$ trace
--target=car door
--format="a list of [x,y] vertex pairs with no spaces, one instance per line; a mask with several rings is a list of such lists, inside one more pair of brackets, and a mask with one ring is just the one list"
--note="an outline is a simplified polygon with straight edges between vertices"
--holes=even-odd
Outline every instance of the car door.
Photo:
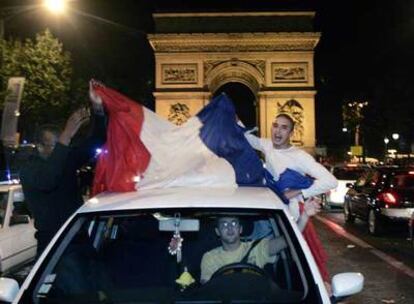
[[360,217],[366,219],[373,202],[373,198],[375,195],[377,187],[380,177],[380,173],[376,170],[369,170],[364,177],[364,183],[360,186],[356,187],[356,193],[353,197],[353,201],[352,203],[353,207],[353,211]]
[[30,260],[35,257],[37,244],[34,235],[35,231],[33,221],[30,217],[24,202],[22,190],[19,186],[10,188],[7,200],[7,206],[3,225],[0,237],[0,241],[1,271],[4,272],[11,268]]

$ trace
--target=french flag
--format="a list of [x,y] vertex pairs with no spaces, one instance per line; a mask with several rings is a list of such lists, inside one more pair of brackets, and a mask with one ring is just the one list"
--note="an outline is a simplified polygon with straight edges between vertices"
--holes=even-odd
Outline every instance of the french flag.
[[167,187],[191,186],[232,187],[240,185],[251,185],[263,186],[265,182],[265,171],[261,160],[244,137],[244,129],[237,124],[235,110],[232,102],[226,95],[222,94],[215,98],[196,115],[180,126],[176,126],[145,107],[114,90],[94,82],[91,89],[101,98],[108,115],[107,141],[98,160],[93,189],[93,195],[105,191],[123,192],[141,189]]

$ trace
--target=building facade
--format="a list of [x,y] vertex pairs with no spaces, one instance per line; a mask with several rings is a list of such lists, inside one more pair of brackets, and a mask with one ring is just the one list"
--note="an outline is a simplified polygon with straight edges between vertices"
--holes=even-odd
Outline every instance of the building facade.
[[[156,29],[154,34],[148,35],[155,54],[156,72],[156,89],[154,94],[156,101],[156,113],[177,124],[181,124],[201,109],[222,88],[229,84],[237,84],[245,87],[253,98],[250,113],[258,127],[261,136],[269,138],[272,121],[277,113],[289,113],[296,122],[297,127],[293,139],[293,144],[312,151],[315,146],[315,111],[314,100],[316,92],[314,88],[314,50],[321,35],[313,30],[314,12],[246,12],[242,13],[166,13],[154,14]],[[239,103],[250,102],[242,98]]]

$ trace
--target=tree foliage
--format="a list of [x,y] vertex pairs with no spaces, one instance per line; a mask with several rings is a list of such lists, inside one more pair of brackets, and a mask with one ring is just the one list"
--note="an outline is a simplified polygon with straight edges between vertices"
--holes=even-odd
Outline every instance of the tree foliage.
[[345,104],[343,104],[342,111],[342,115],[344,127],[345,127],[351,130],[355,130],[358,126],[359,127],[362,122],[364,118],[363,108],[369,104],[366,102],[349,102]]
[[58,123],[67,116],[68,111],[77,103],[70,97],[76,89],[72,85],[71,79],[72,71],[70,54],[64,51],[63,46],[52,34],[49,30],[45,31],[36,35],[35,39],[1,41],[1,63],[0,70],[1,92],[1,103],[3,103],[6,95],[7,83],[9,77],[25,77],[26,79],[22,101],[21,100],[19,128],[25,135],[30,135],[37,125],[47,123]]

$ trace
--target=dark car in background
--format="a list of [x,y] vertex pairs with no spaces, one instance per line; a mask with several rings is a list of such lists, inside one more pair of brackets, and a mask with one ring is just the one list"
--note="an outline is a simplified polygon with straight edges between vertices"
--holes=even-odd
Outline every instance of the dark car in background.
[[397,222],[408,222],[414,210],[414,170],[409,168],[387,167],[380,167],[367,170],[354,184],[348,184],[349,189],[345,197],[344,208],[345,222],[352,223],[357,218],[368,222],[368,231],[374,235],[379,235],[386,231],[387,225]]

